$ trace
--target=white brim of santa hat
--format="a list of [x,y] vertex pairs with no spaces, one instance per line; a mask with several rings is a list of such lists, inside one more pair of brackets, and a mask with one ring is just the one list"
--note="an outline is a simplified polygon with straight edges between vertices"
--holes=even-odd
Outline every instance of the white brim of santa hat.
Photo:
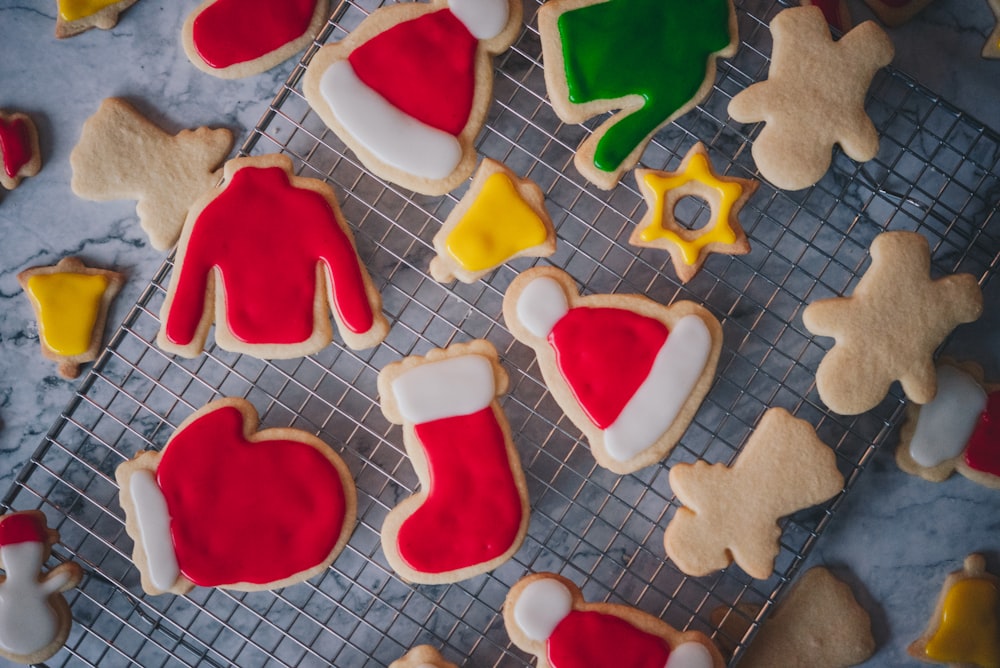
[[147,566],[146,571],[153,586],[162,591],[169,591],[181,575],[170,532],[170,516],[166,501],[156,481],[155,473],[147,469],[140,469],[133,472],[129,481],[129,490],[136,517],[135,518],[141,537],[141,543],[145,553]]
[[[657,354],[647,377],[613,423],[604,430],[604,447],[610,457],[621,462],[629,461],[654,444],[673,423],[687,402],[691,392],[700,380],[711,353],[713,344],[711,333],[702,318],[696,315],[688,315],[677,321]],[[567,298],[561,283],[542,275],[529,283],[521,291],[516,305],[518,320],[535,336],[545,338],[569,309]]]
[[469,354],[421,364],[406,371],[392,381],[392,391],[399,411],[404,420],[409,423],[419,424],[450,417],[473,414],[490,406],[495,396],[495,381],[491,361],[481,355]]

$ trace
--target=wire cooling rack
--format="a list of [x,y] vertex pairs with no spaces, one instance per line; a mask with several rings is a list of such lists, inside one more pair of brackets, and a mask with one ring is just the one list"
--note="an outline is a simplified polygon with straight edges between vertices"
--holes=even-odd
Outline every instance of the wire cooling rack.
[[[542,185],[558,232],[559,248],[548,261],[567,270],[589,292],[643,293],[664,303],[685,297],[705,304],[723,323],[725,343],[715,384],[680,444],[664,463],[624,477],[597,468],[584,441],[546,392],[531,350],[513,340],[500,319],[503,290],[532,260],[517,261],[473,285],[439,285],[427,276],[432,237],[462,192],[444,197],[420,197],[371,177],[310,110],[299,91],[304,67],[319,44],[341,38],[378,5],[378,1],[345,2],[280,91],[243,148],[243,154],[286,153],[303,176],[327,179],[337,190],[393,327],[384,344],[359,354],[335,344],[306,359],[266,362],[213,348],[191,361],[164,354],[154,342],[171,261],[165,262],[2,502],[5,509],[42,508],[63,537],[52,561],[73,558],[87,570],[82,587],[68,594],[76,622],[65,647],[49,665],[332,665],[348,668],[386,665],[419,642],[439,646],[447,658],[468,666],[523,666],[529,658],[509,644],[499,612],[508,588],[528,571],[557,570],[579,584],[588,600],[633,604],[679,628],[703,630],[738,656],[843,499],[786,518],[774,576],[754,581],[735,566],[708,577],[687,578],[663,557],[662,534],[677,506],[666,480],[670,465],[684,460],[732,461],[766,407],[783,406],[815,425],[851,484],[902,414],[897,393],[862,417],[829,415],[815,394],[814,372],[830,341],[814,339],[801,325],[800,311],[810,301],[849,292],[867,265],[868,244],[883,229],[919,230],[932,242],[935,272],[967,271],[985,282],[1000,252],[1000,138],[898,72],[882,71],[874,82],[867,107],[883,138],[878,158],[860,166],[837,153],[832,169],[816,187],[789,194],[763,184],[741,216],[754,250],[742,257],[713,256],[689,285],[679,286],[665,252],[633,249],[625,240],[645,208],[630,178],[610,193],[587,187],[570,163],[586,128],[561,124],[546,101],[534,0],[526,0],[525,28],[513,48],[498,58],[494,103],[477,148]],[[359,522],[346,550],[323,575],[276,592],[237,593],[199,588],[184,597],[142,594],[112,471],[140,449],[161,448],[183,418],[218,396],[245,396],[261,411],[263,427],[294,426],[317,434],[340,451],[357,481]],[[403,451],[400,428],[387,423],[377,406],[376,373],[390,361],[477,336],[494,342],[513,381],[504,405],[526,470],[532,510],[528,538],[513,559],[492,573],[449,586],[409,586],[392,574],[379,547],[379,529],[387,511],[412,492],[418,481]],[[781,6],[769,0],[745,1],[738,11],[742,47],[734,58],[720,62],[716,86],[702,106],[659,133],[642,160],[650,168],[674,168],[695,140],[705,141],[716,168],[745,178],[755,171],[748,151],[757,127],[736,125],[725,112],[730,96],[767,75],[770,35],[767,24]],[[723,615],[749,615],[747,634],[728,638],[711,619],[719,608]],[[677,214],[692,227],[704,223],[709,213],[696,200],[683,200]]]

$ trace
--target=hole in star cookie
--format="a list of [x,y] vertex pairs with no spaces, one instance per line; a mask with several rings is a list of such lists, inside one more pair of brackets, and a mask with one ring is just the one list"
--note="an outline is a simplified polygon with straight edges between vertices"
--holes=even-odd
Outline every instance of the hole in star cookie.
[[673,216],[682,228],[694,232],[703,231],[713,220],[711,205],[707,199],[693,195],[686,195],[677,201],[673,209]]

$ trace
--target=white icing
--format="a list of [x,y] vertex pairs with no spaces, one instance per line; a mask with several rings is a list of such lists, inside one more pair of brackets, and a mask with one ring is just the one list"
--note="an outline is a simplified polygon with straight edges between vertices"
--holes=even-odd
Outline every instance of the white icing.
[[551,278],[543,276],[533,280],[524,287],[516,304],[516,311],[518,319],[524,327],[537,337],[547,337],[557,322],[568,312],[569,306],[565,291],[560,283]]
[[665,668],[712,668],[714,664],[712,656],[709,650],[702,643],[692,641],[683,643],[672,649]]
[[534,641],[544,641],[550,636],[556,627],[572,610],[572,593],[559,581],[551,577],[533,581],[525,587],[515,602],[514,613],[515,622],[525,636]]
[[628,461],[654,443],[674,422],[704,370],[712,348],[711,334],[701,317],[689,315],[678,321],[655,359],[649,375],[615,421],[604,432],[606,452],[617,461]]
[[0,548],[0,559],[6,572],[6,580],[0,584],[0,646],[10,654],[29,655],[39,651],[53,643],[58,636],[59,620],[55,611],[49,603],[48,597],[62,588],[66,582],[66,576],[55,576],[39,583],[45,548],[42,542],[30,541],[10,545]]
[[321,75],[320,93],[338,120],[351,135],[384,163],[415,176],[437,180],[450,176],[462,159],[462,148],[455,136],[427,125],[401,111],[359,79],[348,61],[337,61]]
[[159,589],[165,591],[173,587],[180,574],[179,568],[170,533],[170,517],[164,496],[156,482],[152,471],[142,469],[133,473],[130,480],[130,492],[136,513],[136,520],[141,536],[142,545],[146,555],[148,576],[153,585]]
[[509,16],[509,9],[508,0],[449,0],[448,5],[452,12],[466,27],[472,35],[481,40],[493,38],[500,34],[506,26]]
[[987,405],[987,395],[981,386],[968,374],[954,367],[942,365],[937,372],[937,393],[932,401],[920,408],[916,427],[910,443],[910,455],[917,464],[924,467],[932,467],[957,456],[962,452],[978,423],[980,415]]
[[495,382],[492,365],[488,359],[480,355],[471,354],[419,365],[403,373],[392,382],[392,391],[403,419],[411,423],[423,423],[447,417],[471,414],[487,407],[491,404],[495,395]]

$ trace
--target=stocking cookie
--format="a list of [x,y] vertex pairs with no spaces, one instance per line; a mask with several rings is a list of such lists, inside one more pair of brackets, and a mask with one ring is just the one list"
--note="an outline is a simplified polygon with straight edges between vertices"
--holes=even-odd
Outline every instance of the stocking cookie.
[[598,464],[621,475],[658,462],[670,452],[689,425],[713,381],[722,342],[722,326],[705,308],[687,300],[665,306],[640,295],[613,294],[580,296],[572,278],[558,268],[535,267],[519,275],[506,291],[503,309],[505,321],[516,339],[534,348],[548,389],[569,418],[587,437]]
[[509,592],[503,608],[504,624],[513,643],[519,648],[536,656],[539,668],[617,668],[623,666],[639,668],[722,668],[725,663],[718,651],[705,635],[697,631],[680,632],[658,618],[632,607],[618,604],[585,602],[579,589],[567,579],[553,573],[538,573],[522,578]]
[[816,374],[816,384],[820,397],[832,410],[845,415],[859,414],[876,406],[886,395],[892,382],[898,380],[908,398],[917,403],[926,403],[935,397],[936,381],[933,353],[956,326],[976,320],[982,314],[982,295],[976,280],[970,274],[958,274],[935,280],[930,279],[930,251],[926,240],[920,233],[896,231],[877,235],[871,246],[871,266],[864,274],[851,296],[820,300],[809,305],[803,312],[803,324],[814,335],[834,337],[834,347],[823,357]]
[[41,170],[41,156],[37,131],[34,123],[28,115],[21,113],[6,113],[0,109],[0,185],[8,190],[16,188],[24,177],[34,176]]
[[896,27],[908,21],[930,4],[934,0],[865,0],[866,3],[884,24],[891,27]]
[[80,140],[69,156],[73,172],[71,187],[77,196],[90,200],[137,199],[136,214],[154,249],[165,250],[175,246],[189,209],[196,198],[217,184],[221,177],[220,166],[232,148],[233,136],[229,130],[200,128],[170,135],[149,121],[123,99],[109,98],[103,101],[97,112],[84,123]]
[[57,38],[67,38],[95,27],[105,30],[112,28],[116,25],[120,14],[133,5],[138,0],[56,0],[57,8],[57,16],[55,34]]
[[439,282],[459,281],[473,283],[504,263],[516,257],[545,257],[555,252],[556,236],[552,221],[544,205],[544,194],[536,184],[527,179],[520,179],[502,163],[484,158],[468,191],[454,208],[433,240],[437,255],[430,263],[430,274]]
[[142,589],[150,594],[184,594],[196,585],[246,591],[275,589],[307,579],[327,569],[347,543],[356,517],[356,494],[353,480],[344,462],[330,447],[308,432],[290,428],[258,430],[258,412],[244,399],[226,398],[209,403],[183,422],[160,452],[146,451],[117,467],[115,474],[126,519],[126,530],[134,542],[132,557],[141,574]]
[[876,72],[891,61],[894,52],[891,40],[873,21],[863,22],[834,43],[822,11],[817,7],[797,7],[780,11],[770,24],[773,38],[772,59],[768,79],[754,84],[734,97],[727,108],[733,119],[742,123],[766,122],[753,144],[752,155],[762,176],[779,188],[789,190],[803,189],[817,183],[831,166],[833,145],[839,144],[847,156],[859,162],[871,161],[878,152],[879,138],[874,125],[863,109],[866,93]]
[[450,192],[472,173],[477,158],[473,142],[484,124],[492,96],[493,56],[507,49],[521,30],[522,4],[517,0],[435,0],[429,4],[411,2],[380,7],[340,42],[324,46],[312,59],[304,79],[304,94],[310,105],[371,172],[385,179],[429,196]]
[[780,408],[767,410],[731,467],[703,462],[674,464],[669,473],[670,486],[684,507],[678,509],[665,530],[664,543],[668,557],[686,574],[697,577],[725,568],[734,561],[750,576],[759,579],[770,578],[778,554],[781,529],[779,518],[828,500],[843,489],[844,479],[837,469],[835,454],[817,436],[811,425]]
[[433,584],[462,580],[492,570],[509,559],[519,548],[526,534],[529,516],[527,488],[519,457],[511,438],[510,427],[496,398],[505,392],[509,381],[497,358],[496,350],[484,339],[465,344],[455,344],[446,349],[435,349],[423,357],[413,356],[386,366],[377,378],[382,410],[389,421],[403,425],[405,447],[422,485],[419,491],[395,507],[382,523],[381,540],[387,561],[400,576],[411,582]]
[[985,571],[985,560],[982,555],[972,554],[966,558],[962,570],[950,573],[945,581],[927,631],[907,648],[910,655],[921,660],[933,663],[987,668],[1000,665],[1000,579]]
[[332,340],[331,313],[346,344],[353,349],[369,348],[381,342],[389,328],[381,310],[381,298],[356,252],[352,233],[342,215],[332,189],[322,180],[293,176],[291,160],[281,154],[230,160],[224,167],[224,184],[203,195],[192,207],[178,245],[174,269],[161,311],[162,325],[157,340],[162,349],[191,358],[201,353],[214,320],[219,347],[268,359],[304,356],[320,350]]
[[637,164],[646,146],[659,129],[695,107],[710,93],[715,80],[716,58],[733,56],[739,44],[735,11],[731,0],[703,0],[695,3],[684,0],[557,0],[546,2],[538,12],[546,85],[554,110],[565,123],[580,123],[607,112],[616,112],[579,146],[573,162],[587,180],[604,189],[614,188],[623,173]]
[[389,665],[389,668],[459,668],[453,663],[445,660],[435,648],[429,645],[420,645],[413,648],[402,657]]
[[60,375],[71,379],[79,376],[80,365],[96,359],[100,350],[108,312],[111,302],[124,284],[124,276],[117,272],[87,267],[78,258],[69,257],[52,266],[36,267],[18,273],[18,281],[31,302],[38,324],[40,345],[44,357],[57,362]]
[[189,59],[200,70],[221,78],[240,78],[266,71],[284,61],[305,47],[320,30],[328,16],[329,0],[283,0],[277,3],[272,0],[204,0],[185,20],[182,32],[182,43]]
[[[647,211],[630,237],[629,243],[637,246],[663,249],[670,253],[674,268],[680,280],[686,283],[697,273],[711,253],[744,254],[750,252],[750,245],[738,219],[739,212],[756,190],[760,182],[749,179],[720,176],[713,170],[704,145],[698,141],[687,153],[678,169],[673,172],[643,169],[635,170],[636,181],[647,203]],[[675,208],[680,200],[688,196],[700,197],[710,205],[711,219],[700,229],[690,229],[680,224],[675,217]]]
[[64,644],[68,636],[72,621],[70,608],[61,593],[79,585],[83,575],[80,567],[75,562],[65,562],[45,573],[41,571],[50,554],[52,545],[59,541],[59,533],[48,528],[44,514],[36,509],[0,515],[0,566],[6,574],[0,576],[0,657],[22,664],[38,664],[53,656]]

